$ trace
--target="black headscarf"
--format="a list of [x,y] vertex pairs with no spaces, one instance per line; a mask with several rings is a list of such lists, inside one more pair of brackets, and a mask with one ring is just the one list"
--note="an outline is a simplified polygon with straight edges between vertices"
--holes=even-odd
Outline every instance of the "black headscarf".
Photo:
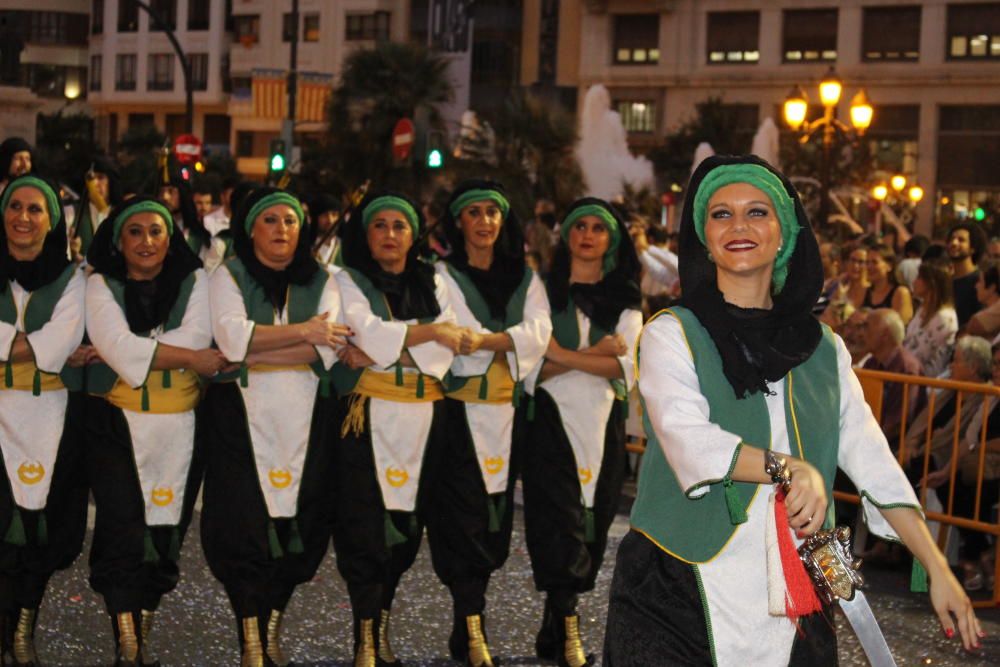
[[159,195],[160,188],[171,186],[177,188],[179,199],[179,212],[182,219],[181,224],[188,233],[193,235],[204,245],[208,245],[211,241],[211,236],[205,228],[203,222],[198,215],[194,200],[193,191],[189,182],[183,178],[180,170],[174,169],[170,171],[168,180],[163,181],[161,171],[157,169],[157,187],[156,194]]
[[11,137],[0,143],[0,181],[6,180],[11,178],[9,173],[11,164],[16,153],[26,151],[32,154],[32,159],[34,159],[34,152],[31,146],[27,141],[20,137]]
[[[115,207],[121,204],[123,199],[123,195],[121,183],[121,176],[116,164],[108,156],[98,155],[93,158],[92,163],[94,172],[105,175],[108,180],[108,193],[107,202],[111,207]],[[87,211],[90,201],[90,194],[85,186],[78,207],[78,211],[82,212]]]
[[[757,392],[768,392],[767,383],[780,380],[793,368],[806,361],[818,346],[822,335],[820,324],[810,312],[822,289],[823,275],[819,249],[798,195],[790,181],[765,161],[755,156],[713,156],[702,162],[695,171],[687,188],[679,235],[679,271],[683,294],[680,303],[694,313],[713,339],[722,359],[724,373],[738,398],[744,398]],[[754,164],[764,167],[778,177],[794,203],[795,214],[800,229],[788,267],[788,274],[782,290],[773,295],[773,307],[769,310],[742,308],[726,303],[716,283],[717,269],[697,234],[693,214],[693,204],[699,186],[709,172],[721,165]]]
[[551,270],[547,282],[547,292],[553,312],[560,312],[566,308],[571,295],[575,305],[592,321],[605,331],[614,331],[623,310],[641,308],[641,292],[639,287],[640,267],[639,261],[625,225],[617,211],[605,201],[597,198],[585,197],[574,202],[567,212],[567,216],[581,206],[596,205],[608,211],[618,224],[621,237],[616,253],[615,267],[594,284],[570,283],[571,259],[567,243],[561,239],[554,251]]
[[337,198],[331,195],[325,193],[321,193],[308,200],[309,212],[309,216],[311,221],[310,230],[310,239],[313,246],[323,243],[337,234],[337,228],[339,221],[334,223],[333,228],[324,233],[320,231],[318,221],[321,214],[329,212],[335,212],[339,215],[341,211],[341,207]]
[[177,227],[173,226],[166,257],[160,273],[151,280],[136,280],[128,277],[125,259],[114,233],[114,222],[122,215],[129,216],[129,211],[142,202],[155,201],[159,203],[158,199],[147,196],[136,196],[112,208],[106,221],[98,229],[87,253],[87,262],[96,272],[124,283],[125,314],[130,330],[135,333],[146,333],[165,323],[179,295],[181,284],[194,271],[203,265],[191,250]]
[[[419,206],[406,196],[397,192],[382,191],[378,192],[369,192],[352,212],[347,222],[343,223],[340,233],[343,245],[342,255],[345,265],[362,273],[385,295],[394,319],[401,320],[432,318],[440,314],[440,306],[436,298],[433,266],[420,259],[420,247],[425,240],[427,232],[425,221]],[[405,269],[399,274],[393,274],[385,271],[372,256],[367,239],[367,233],[363,221],[365,209],[375,200],[384,196],[396,197],[408,202],[416,214],[419,229],[407,254]]]
[[284,310],[289,284],[307,285],[320,266],[311,255],[310,234],[303,220],[292,261],[284,270],[275,270],[264,265],[257,257],[254,251],[253,242],[246,230],[246,219],[257,202],[271,194],[284,191],[273,187],[259,187],[243,197],[240,207],[234,210],[234,215],[229,228],[232,234],[234,251],[252,277],[264,290],[272,304],[279,311]]
[[503,319],[507,305],[523,279],[525,267],[523,227],[515,211],[511,208],[504,219],[494,249],[493,262],[487,271],[469,265],[459,221],[451,212],[451,204],[467,191],[475,189],[496,191],[509,200],[501,183],[485,180],[471,179],[462,182],[455,188],[446,206],[440,223],[452,252],[444,260],[467,275],[488,304],[492,317]]
[[[55,224],[46,235],[41,252],[33,261],[17,261],[10,253],[8,248],[5,225],[2,221],[6,212],[0,210],[0,241],[0,293],[5,292],[10,281],[15,281],[27,291],[34,291],[56,280],[70,263],[67,253],[66,234],[66,225],[61,206],[57,206],[57,211],[49,210],[50,220],[55,220]],[[22,184],[26,177],[23,176],[12,180],[4,192],[12,195]],[[32,174],[31,177],[42,181],[51,189],[57,203],[59,188],[55,183]]]

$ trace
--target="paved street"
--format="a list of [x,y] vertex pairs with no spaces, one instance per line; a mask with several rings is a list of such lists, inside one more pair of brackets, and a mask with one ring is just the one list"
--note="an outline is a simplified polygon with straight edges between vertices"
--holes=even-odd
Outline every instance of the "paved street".
[[[182,578],[177,590],[166,598],[158,616],[153,648],[164,666],[238,665],[235,625],[220,585],[211,577],[201,553],[196,518],[183,549]],[[925,597],[907,594],[908,573],[872,567],[864,569],[873,586],[869,597],[900,665],[1000,665],[1000,612],[992,610],[982,614],[987,635],[982,653],[972,658],[943,638]],[[56,576],[42,611],[38,630],[42,661],[48,666],[108,665],[111,657],[111,630],[100,600],[86,585],[86,559],[82,557],[72,569]],[[331,552],[314,581],[299,588],[288,609],[285,649],[298,665],[349,666],[351,617],[345,586],[337,574]],[[450,623],[450,602],[446,592],[432,573],[426,543],[414,569],[404,578],[396,607],[394,631],[396,653],[411,667],[455,665],[445,657]],[[543,601],[533,587],[528,559],[524,546],[522,514],[517,511],[512,555],[502,572],[495,578],[489,594],[489,628],[495,653],[508,665],[538,665],[533,653],[533,640]],[[608,588],[611,577],[614,551],[627,528],[627,518],[621,514],[613,527],[606,566],[599,577],[597,591],[582,598],[581,613],[585,644],[593,651],[601,646]],[[859,648],[840,620],[841,666],[866,665]]]

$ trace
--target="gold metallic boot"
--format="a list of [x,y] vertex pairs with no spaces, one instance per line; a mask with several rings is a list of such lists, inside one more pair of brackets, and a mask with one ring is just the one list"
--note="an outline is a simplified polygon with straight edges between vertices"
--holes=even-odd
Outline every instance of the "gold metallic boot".
[[490,654],[489,650],[482,627],[482,619],[480,615],[473,615],[466,617],[466,623],[468,635],[468,649],[467,664],[471,667],[494,667],[494,662]]
[[381,610],[380,625],[378,631],[378,636],[377,657],[380,662],[387,667],[397,667],[402,664],[395,656],[390,644],[389,637],[390,611],[386,610]]
[[151,653],[149,649],[149,640],[154,622],[155,618],[155,612],[150,610],[141,609],[140,630],[141,641],[140,654],[141,664],[145,667],[159,667],[159,661],[151,659]]
[[280,646],[280,636],[282,617],[282,612],[275,610],[271,610],[267,625],[266,635],[267,643],[265,652],[272,662],[279,667],[285,667],[290,663],[285,658]]
[[16,665],[35,665],[38,661],[34,645],[34,630],[37,614],[37,609],[29,609],[21,608],[18,612],[13,634],[12,653]]
[[241,622],[243,634],[243,641],[240,667],[264,667],[265,663],[264,651],[259,632],[258,620],[256,616],[243,618]]
[[376,667],[376,643],[374,635],[374,619],[360,619],[360,634],[355,650],[354,667]]
[[563,654],[559,656],[558,665],[561,667],[588,667],[593,665],[593,656],[587,656],[583,649],[582,642],[579,631],[579,617],[575,615],[563,618],[565,637],[563,643]]
[[116,665],[139,665],[140,647],[139,638],[136,632],[134,617],[130,611],[117,614],[114,618],[118,637],[116,652]]

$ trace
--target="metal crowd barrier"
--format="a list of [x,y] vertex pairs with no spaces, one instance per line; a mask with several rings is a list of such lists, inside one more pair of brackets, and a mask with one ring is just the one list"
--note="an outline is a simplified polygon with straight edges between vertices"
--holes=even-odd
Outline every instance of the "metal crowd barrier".
[[[923,442],[922,467],[921,479],[931,471],[932,437],[934,431],[931,427],[939,400],[936,389],[952,390],[956,392],[955,412],[958,416],[972,396],[982,396],[982,424],[980,429],[974,510],[971,517],[954,515],[954,497],[958,468],[959,452],[964,436],[961,419],[952,419],[951,458],[954,463],[951,468],[947,497],[941,499],[942,511],[927,511],[927,488],[920,487],[918,496],[928,521],[994,536],[994,545],[1000,541],[1000,523],[996,517],[997,507],[991,510],[993,521],[981,521],[975,518],[980,515],[989,415],[995,401],[1000,398],[1000,387],[984,383],[969,383],[862,369],[856,369],[866,400],[877,420],[881,421],[886,384],[891,383],[901,385],[902,393],[901,415],[898,442],[890,441],[890,445],[896,451],[897,459],[905,470],[910,459],[906,438],[911,401],[917,400],[916,396],[922,387],[926,393],[926,411],[928,422]],[[994,588],[990,599],[973,601],[975,607],[1000,607],[1000,558],[994,558]],[[626,443],[627,451],[641,456],[645,450],[646,442],[643,437]],[[834,498],[838,501],[861,504],[858,494],[835,491]],[[939,530],[938,545],[944,550],[949,536],[949,530]],[[997,451],[1000,456],[1000,442]]]

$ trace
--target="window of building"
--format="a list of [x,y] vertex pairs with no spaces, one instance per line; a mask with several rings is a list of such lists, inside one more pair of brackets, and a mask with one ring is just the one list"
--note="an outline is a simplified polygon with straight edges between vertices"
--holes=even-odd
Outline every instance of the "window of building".
[[919,59],[921,9],[918,5],[910,7],[883,7],[863,8],[862,56],[865,61],[915,61]]
[[296,35],[297,27],[294,22],[292,13],[283,13],[282,30],[282,42],[291,42],[292,38]]
[[90,91],[97,92],[101,91],[102,63],[102,55],[90,55],[89,86]]
[[320,38],[320,15],[317,13],[304,14],[303,33],[303,42],[318,42]]
[[147,90],[156,91],[172,90],[174,81],[173,54],[150,54],[148,58],[147,86]]
[[150,113],[128,113],[128,129],[147,127],[155,127],[155,121],[154,114]]
[[976,59],[993,59],[1000,58],[1000,3],[988,3],[984,4],[952,4],[947,6],[947,46],[949,59],[971,60]]
[[[153,12],[165,23],[166,27],[172,30],[176,29],[176,24],[177,6],[176,0],[151,0],[149,4]],[[150,31],[158,31],[162,29],[157,24],[150,16],[149,25]]]
[[1000,170],[995,169],[996,157],[1000,152],[1000,106],[994,105],[964,106],[946,106],[939,108],[938,161],[937,183],[940,188],[964,189],[1000,187]]
[[742,12],[709,12],[707,28],[707,56],[709,64],[731,64],[748,63],[753,64],[759,62],[759,12],[752,11]]
[[26,18],[25,42],[29,44],[50,45],[72,45],[83,46],[87,44],[87,26],[85,15],[62,12],[40,11],[30,11],[19,13]]
[[208,78],[208,70],[209,56],[205,53],[196,53],[192,54],[188,54],[192,89],[196,91],[203,91],[207,90]]
[[345,34],[345,39],[354,41],[361,40],[370,40],[381,41],[388,40],[390,35],[390,12],[375,12],[368,14],[350,14],[346,15]]
[[208,30],[210,23],[210,0],[188,0],[188,10],[187,29],[191,31]]
[[834,61],[837,57],[837,29],[838,9],[787,10],[783,11],[783,57],[785,62],[824,61]]
[[259,42],[260,22],[260,15],[238,15],[233,17],[233,31],[238,41],[245,45],[251,45]]
[[247,101],[252,99],[252,78],[243,76],[234,76],[230,78],[231,93],[234,99]]
[[254,133],[249,131],[237,131],[236,136],[236,157],[252,157],[253,155]]
[[650,133],[655,131],[656,119],[656,104],[652,101],[619,101],[616,106],[625,130],[631,133]]
[[136,32],[138,29],[138,16],[139,10],[138,6],[134,0],[119,0],[118,4],[117,27],[117,32]]
[[104,6],[104,0],[92,0],[91,19],[91,32],[95,35],[102,34],[103,30]]
[[179,136],[186,133],[187,129],[186,124],[186,114],[180,113],[168,113],[165,117],[165,134],[170,138],[172,142]]
[[119,91],[134,91],[136,88],[136,54],[120,54],[116,56],[115,69],[115,89]]
[[203,123],[204,129],[204,145],[224,146],[228,153],[230,138],[231,118],[225,114],[205,114]]
[[919,133],[920,105],[880,105],[875,108],[872,124],[866,132],[863,140],[868,143],[869,152],[872,157],[875,170],[888,173],[909,175],[917,173],[917,140]]
[[659,14],[627,14],[629,15],[614,15],[613,63],[618,64],[658,64],[660,55],[659,46]]

